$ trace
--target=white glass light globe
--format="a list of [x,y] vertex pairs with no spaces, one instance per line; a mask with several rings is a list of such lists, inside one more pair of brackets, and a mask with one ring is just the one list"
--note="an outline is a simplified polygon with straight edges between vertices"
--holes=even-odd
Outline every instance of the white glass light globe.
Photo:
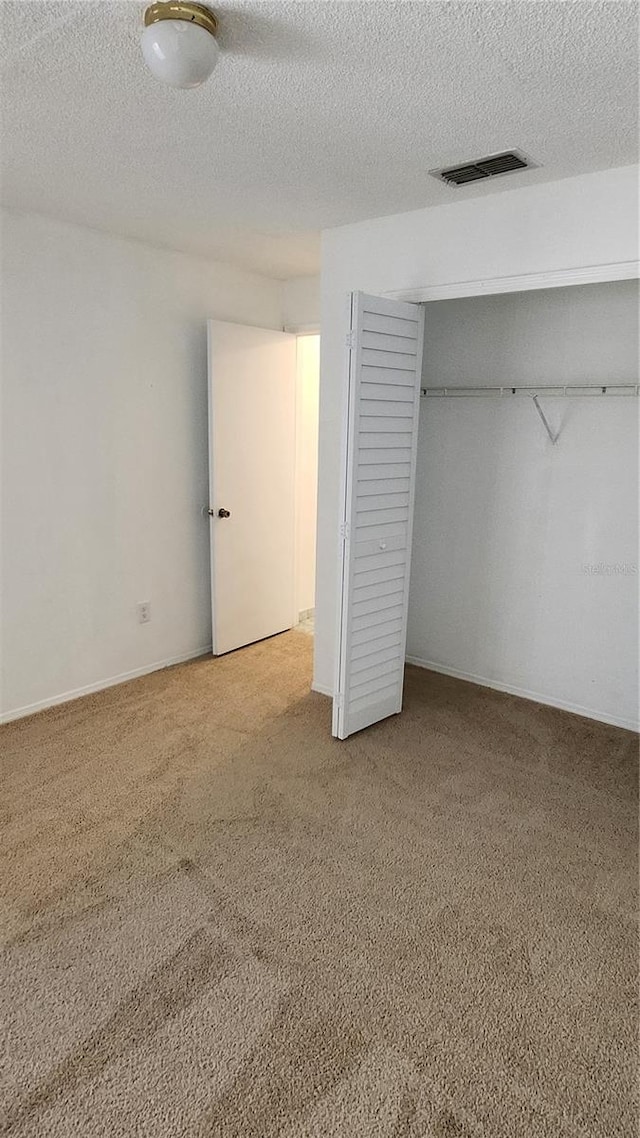
[[219,52],[217,41],[206,29],[188,21],[169,19],[162,19],[144,28],[141,37],[141,45],[144,59],[154,76],[162,82],[176,88],[191,88],[199,86],[210,76],[216,64]]

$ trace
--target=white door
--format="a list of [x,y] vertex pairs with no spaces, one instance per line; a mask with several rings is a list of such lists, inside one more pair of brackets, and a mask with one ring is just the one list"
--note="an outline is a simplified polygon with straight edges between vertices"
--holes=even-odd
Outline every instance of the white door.
[[351,330],[348,347],[350,355],[345,460],[343,475],[344,509],[341,531],[341,587],[336,691],[333,708],[333,734],[341,739],[401,710],[404,672],[424,319],[421,306],[354,293],[351,299]]
[[294,620],[295,502],[294,489],[295,445],[295,391],[296,337],[281,332],[217,321],[209,321],[209,448],[213,655],[219,655],[293,627]]

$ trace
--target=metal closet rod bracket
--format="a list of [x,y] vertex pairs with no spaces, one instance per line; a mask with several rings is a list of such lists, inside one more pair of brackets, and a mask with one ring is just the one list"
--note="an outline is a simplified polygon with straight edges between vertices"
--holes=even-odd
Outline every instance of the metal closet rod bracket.
[[532,396],[533,402],[543,424],[546,430],[552,445],[556,445],[559,437],[559,433],[554,434],[544,413],[538,402],[538,395],[536,394]]

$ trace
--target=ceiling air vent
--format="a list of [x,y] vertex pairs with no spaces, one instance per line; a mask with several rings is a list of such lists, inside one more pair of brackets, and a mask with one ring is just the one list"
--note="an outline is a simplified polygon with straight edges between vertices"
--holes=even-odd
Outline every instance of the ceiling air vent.
[[538,166],[521,152],[515,150],[489,156],[469,162],[446,168],[432,171],[433,176],[451,185],[463,185]]

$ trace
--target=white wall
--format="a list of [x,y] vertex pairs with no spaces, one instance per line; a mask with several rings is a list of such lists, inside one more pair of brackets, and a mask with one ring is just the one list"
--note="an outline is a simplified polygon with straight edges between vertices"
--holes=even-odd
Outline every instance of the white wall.
[[[2,710],[5,715],[51,702],[67,693],[102,686],[112,679],[206,650],[210,641],[208,522],[200,513],[207,501],[206,318],[211,317],[277,328],[282,326],[282,283],[234,269],[38,217],[5,212],[2,233],[3,560],[2,567]],[[151,623],[137,624],[136,602],[151,600]]]
[[316,557],[319,389],[319,361],[320,339],[316,334],[297,337],[296,422],[296,608],[298,613],[315,608],[315,579]]
[[[540,400],[544,411],[560,438],[553,447],[530,399],[422,400],[407,651],[410,658],[432,667],[630,726],[637,725],[638,661],[638,407],[636,399]],[[621,282],[430,303],[426,305],[424,384],[429,385],[638,382],[638,281]]]
[[321,393],[320,400],[319,512],[314,685],[320,690],[333,691],[336,616],[340,467],[345,360],[344,338],[348,322],[347,293],[354,288],[376,293],[492,278],[582,268],[598,264],[634,260],[638,254],[638,169],[627,167],[501,193],[327,231],[323,236]]
[[320,322],[320,275],[295,278],[283,283],[283,322],[285,327],[294,330],[304,330],[319,328]]

